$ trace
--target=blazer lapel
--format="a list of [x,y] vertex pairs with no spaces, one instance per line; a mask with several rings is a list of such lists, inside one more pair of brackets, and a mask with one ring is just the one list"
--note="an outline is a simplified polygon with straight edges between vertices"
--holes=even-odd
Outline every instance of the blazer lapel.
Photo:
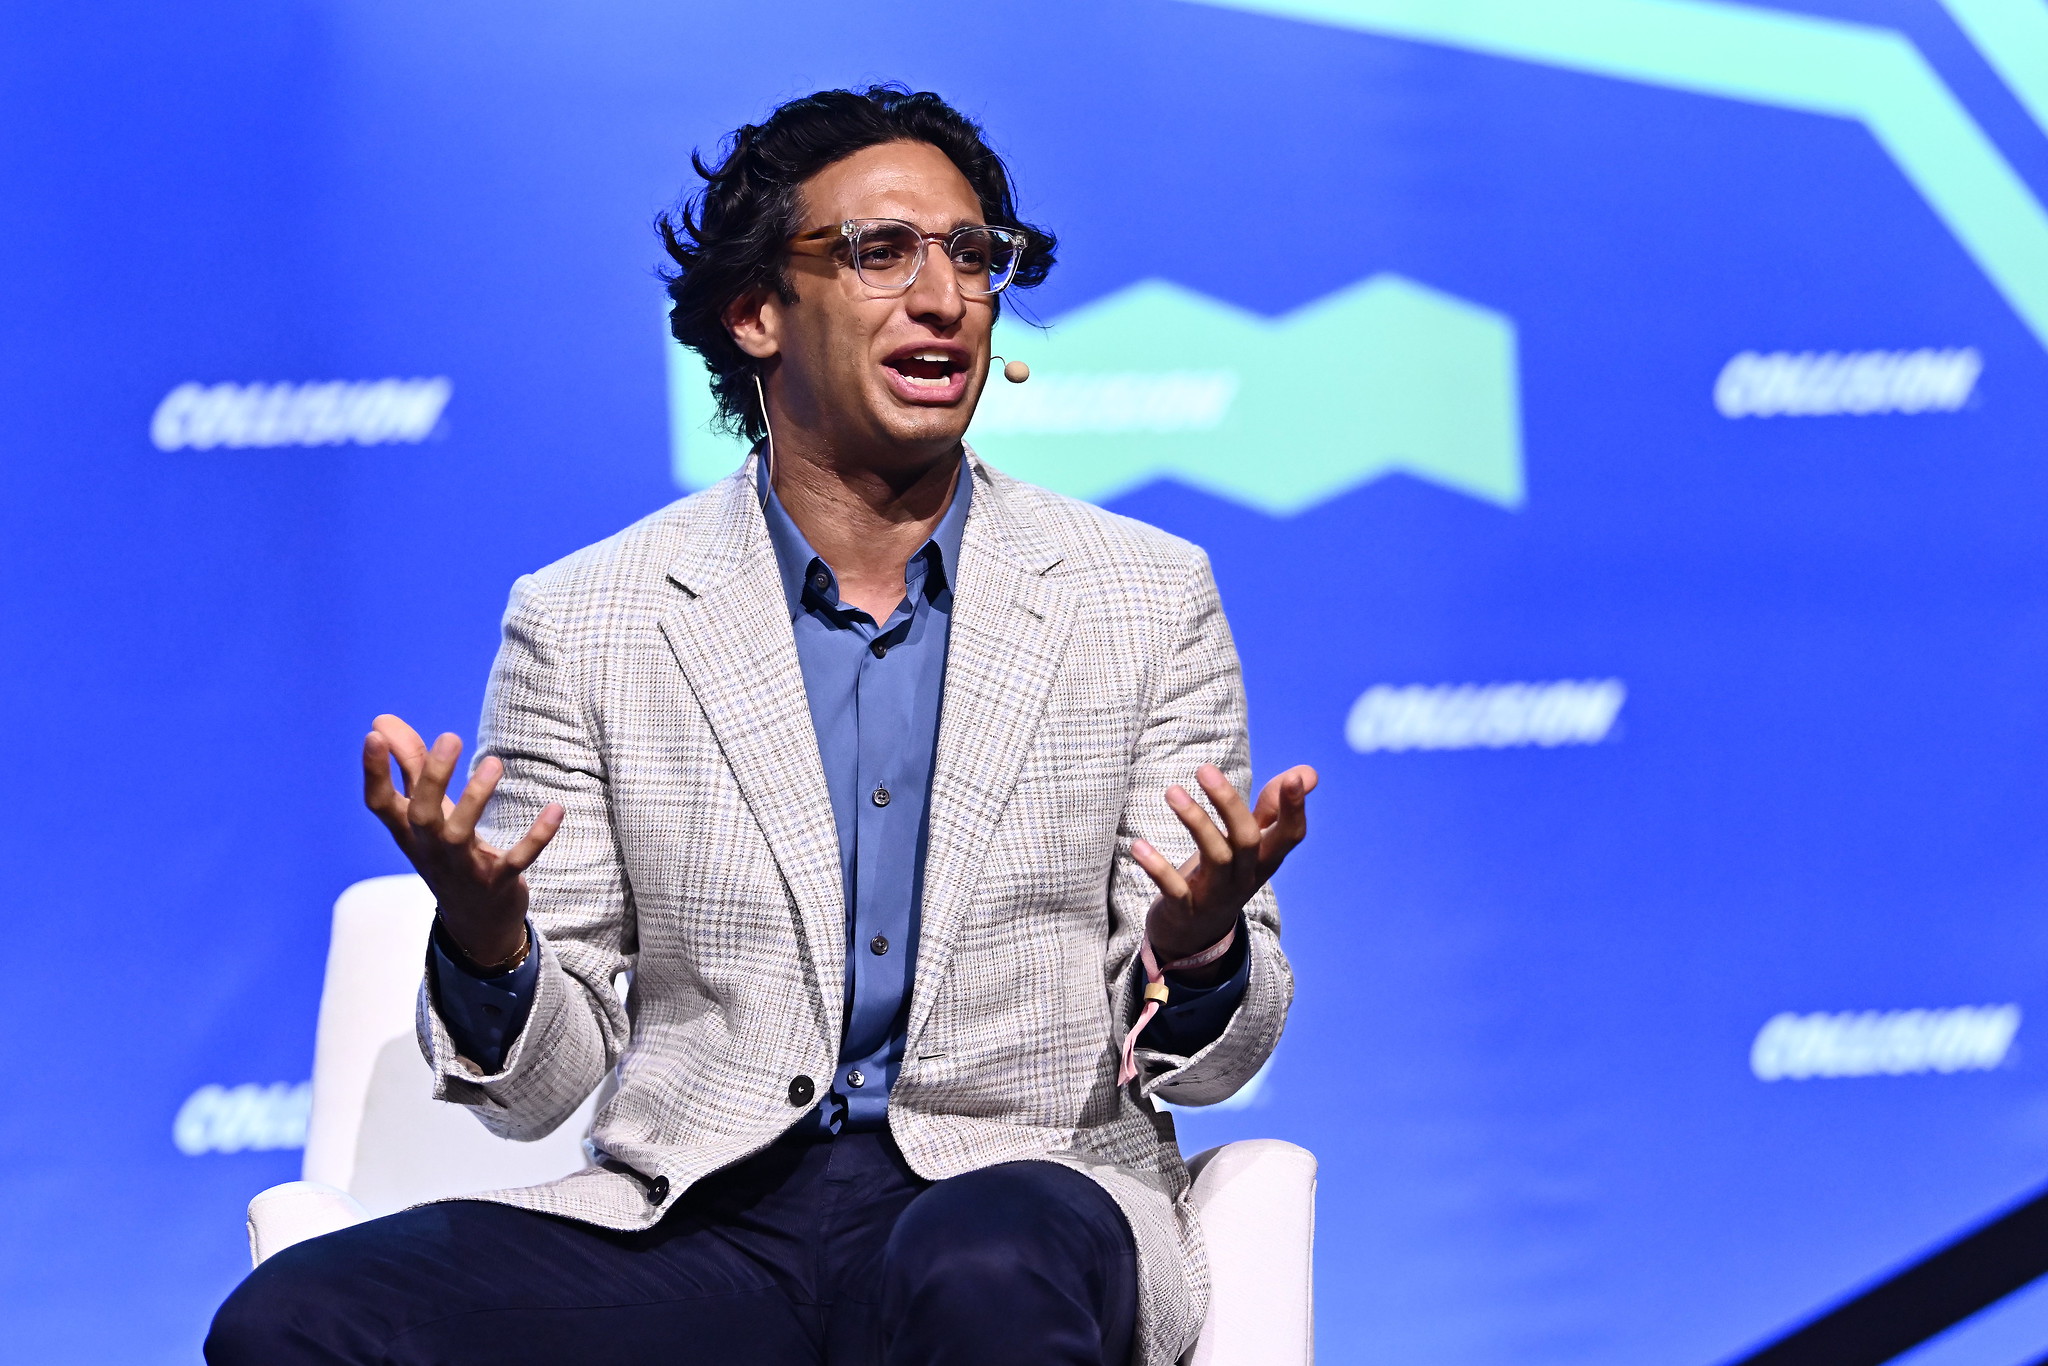
[[1063,660],[1073,622],[1072,592],[1046,574],[1062,557],[1006,512],[1002,480],[973,457],[969,464],[977,480],[962,542],[952,616],[930,814],[915,983],[907,1037],[915,1044],[948,966],[955,939],[971,903],[994,829],[1006,806]]
[[753,459],[712,491],[705,511],[668,575],[681,591],[659,623],[800,909],[800,932],[823,1023],[832,1038],[841,1030],[845,926],[838,838],[783,589],[755,492]]

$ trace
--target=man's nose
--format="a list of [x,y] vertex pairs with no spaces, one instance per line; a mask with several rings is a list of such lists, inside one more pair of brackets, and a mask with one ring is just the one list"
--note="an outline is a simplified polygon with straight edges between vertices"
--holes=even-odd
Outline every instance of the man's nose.
[[937,242],[926,242],[926,259],[905,299],[907,309],[912,316],[947,325],[957,322],[964,312],[965,300],[958,277],[944,244]]

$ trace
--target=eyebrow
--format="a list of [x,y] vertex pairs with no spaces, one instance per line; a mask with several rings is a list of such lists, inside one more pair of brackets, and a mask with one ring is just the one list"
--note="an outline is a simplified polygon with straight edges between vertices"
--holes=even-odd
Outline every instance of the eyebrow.
[[912,219],[890,214],[850,214],[842,218],[832,220],[813,228],[801,229],[793,236],[800,237],[821,236],[837,228],[845,221],[852,221],[881,219],[908,223],[919,231],[942,235],[968,227],[990,227],[985,218],[975,217],[963,217],[955,220],[950,227],[930,229]]
[[858,215],[854,217],[887,218],[910,223],[921,230],[944,234],[965,227],[989,226],[984,219],[977,217],[964,217],[956,219],[947,227],[926,229],[924,225],[911,218],[886,214],[874,214],[870,215]]

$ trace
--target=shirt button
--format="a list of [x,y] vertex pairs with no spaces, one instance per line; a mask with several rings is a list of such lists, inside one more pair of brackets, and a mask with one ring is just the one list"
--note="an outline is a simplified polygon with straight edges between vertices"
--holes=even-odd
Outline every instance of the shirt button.
[[790,1083],[788,1089],[789,1103],[793,1106],[805,1106],[811,1101],[815,1093],[815,1083],[808,1075],[797,1075]]
[[878,659],[883,658],[887,653],[889,648],[885,643],[880,640],[876,640],[870,645],[871,653]]
[[869,946],[872,953],[877,956],[886,955],[890,947],[889,942],[884,935],[876,934],[870,942]]
[[865,1082],[864,1074],[858,1070],[853,1070],[848,1074],[847,1081],[849,1086],[856,1089],[864,1087]]
[[871,795],[871,801],[875,807],[885,807],[891,802],[891,795],[886,787],[878,786]]
[[817,591],[824,592],[830,585],[830,576],[822,571],[812,575],[812,585]]

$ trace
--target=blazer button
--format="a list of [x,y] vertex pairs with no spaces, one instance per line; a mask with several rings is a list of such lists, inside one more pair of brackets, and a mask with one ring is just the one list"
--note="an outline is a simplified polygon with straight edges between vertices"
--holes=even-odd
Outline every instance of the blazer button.
[[667,1199],[670,1189],[670,1182],[665,1175],[655,1177],[648,1190],[648,1197],[651,1203],[658,1205],[662,1203]]
[[790,1082],[788,1089],[788,1099],[792,1106],[807,1106],[815,1095],[815,1083],[808,1075],[799,1075]]
[[871,802],[877,807],[885,807],[891,802],[891,794],[885,786],[878,786],[871,795]]

